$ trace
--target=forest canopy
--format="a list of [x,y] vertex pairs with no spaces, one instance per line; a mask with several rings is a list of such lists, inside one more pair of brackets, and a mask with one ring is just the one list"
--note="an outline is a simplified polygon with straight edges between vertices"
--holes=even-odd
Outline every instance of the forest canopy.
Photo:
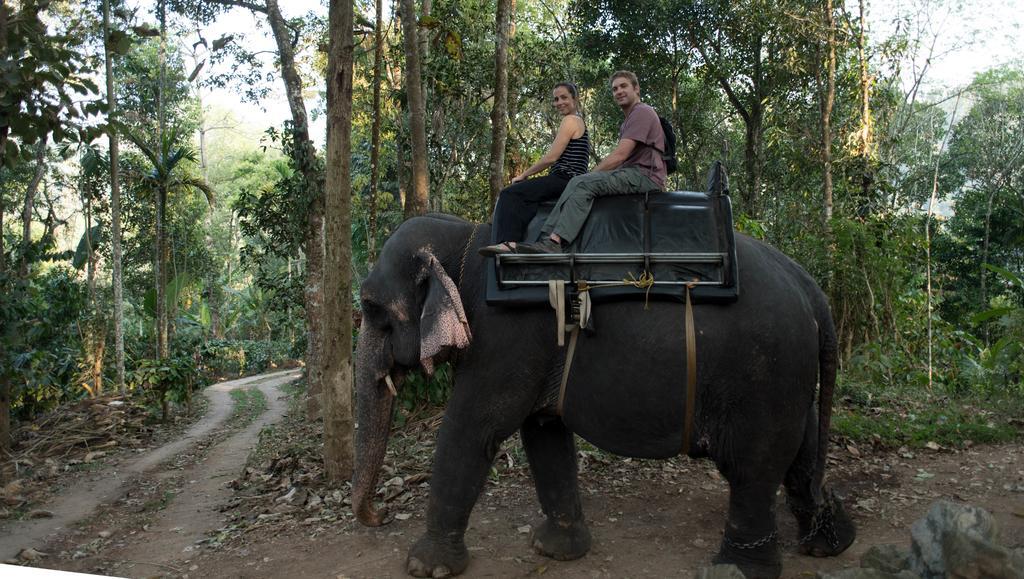
[[[720,159],[730,172],[736,227],[777,247],[803,265],[829,295],[841,346],[841,393],[850,408],[874,412],[881,402],[954,398],[977,402],[1020,398],[1024,351],[1024,63],[1000,64],[944,87],[931,82],[937,33],[928,23],[966,10],[955,3],[921,0],[905,13],[871,16],[866,2],[506,0],[355,2],[351,124],[351,305],[358,310],[358,285],[390,233],[409,216],[437,210],[478,222],[489,220],[496,189],[542,156],[558,123],[550,91],[561,80],[577,84],[596,159],[615,147],[622,115],[608,93],[608,75],[621,68],[637,72],[643,97],[676,128],[679,168],[668,184],[673,189],[702,191],[707,168]],[[276,0],[52,1],[0,2],[0,394],[0,438],[10,444],[8,417],[25,421],[64,402],[116,392],[149,397],[164,414],[211,378],[260,371],[288,359],[306,359],[314,387],[323,332],[319,325],[325,259],[308,248],[322,246],[326,161],[320,120],[327,110],[328,22],[325,10],[285,14]],[[211,94],[233,93],[247,104],[267,104],[275,92],[285,93],[289,119],[274,127],[209,104]],[[451,385],[445,372],[402,393],[406,405],[443,399]],[[857,418],[839,416],[839,428],[857,429]],[[885,37],[867,24],[881,20],[891,23]],[[270,54],[248,40],[264,35]],[[501,42],[508,44],[506,60],[494,57]]]

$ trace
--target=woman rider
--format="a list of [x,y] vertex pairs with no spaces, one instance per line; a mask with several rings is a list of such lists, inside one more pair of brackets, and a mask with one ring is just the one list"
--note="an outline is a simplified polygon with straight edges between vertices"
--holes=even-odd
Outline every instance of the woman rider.
[[[558,199],[569,180],[573,177],[587,172],[589,156],[589,139],[586,125],[579,113],[578,91],[574,84],[567,82],[556,84],[553,90],[553,106],[563,117],[553,142],[546,153],[534,164],[512,179],[511,184],[500,192],[493,219],[494,240],[498,243],[480,249],[479,254],[486,256],[516,251],[516,241],[521,240],[531,219],[536,215],[540,202]],[[546,176],[529,178],[548,168],[552,167]]]

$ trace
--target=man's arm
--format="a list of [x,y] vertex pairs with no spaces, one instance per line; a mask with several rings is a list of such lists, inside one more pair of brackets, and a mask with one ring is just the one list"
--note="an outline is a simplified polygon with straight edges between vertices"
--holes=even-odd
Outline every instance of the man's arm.
[[618,143],[615,149],[596,166],[592,171],[610,171],[619,167],[630,155],[636,146],[637,142],[628,138],[622,138]]

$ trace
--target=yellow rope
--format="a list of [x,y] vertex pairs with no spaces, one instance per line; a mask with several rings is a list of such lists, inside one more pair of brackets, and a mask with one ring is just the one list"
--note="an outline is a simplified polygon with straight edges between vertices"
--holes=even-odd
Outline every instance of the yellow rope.
[[578,283],[577,288],[579,292],[587,292],[594,288],[613,287],[619,287],[630,286],[645,290],[645,302],[644,309],[649,310],[649,293],[655,282],[654,275],[647,271],[641,273],[639,278],[634,277],[633,272],[629,272],[629,278],[623,278],[622,283],[614,283],[602,284],[599,286],[591,286],[582,281]]

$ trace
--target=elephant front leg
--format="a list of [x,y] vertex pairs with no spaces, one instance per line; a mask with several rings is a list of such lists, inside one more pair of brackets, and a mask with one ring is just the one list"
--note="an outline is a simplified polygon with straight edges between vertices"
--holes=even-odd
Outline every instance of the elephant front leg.
[[469,559],[464,537],[471,512],[485,484],[487,474],[499,447],[508,435],[487,435],[494,427],[474,419],[470,425],[453,418],[450,406],[439,434],[430,486],[430,495],[427,512],[427,528],[424,534],[410,549],[406,565],[408,573],[418,577],[443,577],[460,574],[466,569]]
[[576,450],[572,433],[567,429],[561,419],[553,418],[542,424],[535,418],[528,418],[521,428],[522,439],[534,479],[539,501],[547,518],[533,533],[532,546],[538,553],[559,560],[574,560],[588,553],[591,543],[591,536],[583,517],[578,488]]

